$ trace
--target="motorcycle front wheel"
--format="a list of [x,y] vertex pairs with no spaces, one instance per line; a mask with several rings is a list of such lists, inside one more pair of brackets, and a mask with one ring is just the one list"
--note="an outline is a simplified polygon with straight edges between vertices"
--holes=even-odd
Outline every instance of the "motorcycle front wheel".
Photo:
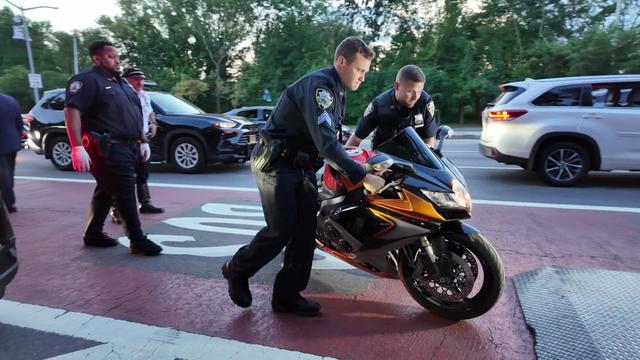
[[398,266],[399,276],[405,288],[409,292],[413,299],[430,312],[441,317],[453,320],[469,319],[482,315],[491,309],[499,300],[504,284],[505,278],[503,265],[497,253],[490,243],[479,233],[470,235],[450,232],[443,234],[448,254],[446,262],[436,261],[436,266],[443,271],[438,276],[429,270],[429,257],[417,243],[400,251],[398,258]]

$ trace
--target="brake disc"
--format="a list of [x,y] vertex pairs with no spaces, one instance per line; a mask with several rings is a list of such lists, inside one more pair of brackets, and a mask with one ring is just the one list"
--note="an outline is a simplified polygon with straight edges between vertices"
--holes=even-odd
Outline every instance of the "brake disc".
[[[451,271],[454,277],[448,279],[443,277],[438,278],[426,272],[416,280],[419,286],[430,295],[438,300],[452,302],[459,302],[464,300],[472,291],[476,277],[472,268],[472,264],[476,265],[475,273],[477,274],[477,265],[472,255],[464,253],[465,259],[454,253],[450,253],[450,261],[453,263]],[[466,260],[471,259],[472,261]]]
[[469,250],[465,248],[465,250],[463,254],[462,253],[462,258],[470,267],[472,271],[474,278],[477,278],[478,274],[478,265],[475,257]]

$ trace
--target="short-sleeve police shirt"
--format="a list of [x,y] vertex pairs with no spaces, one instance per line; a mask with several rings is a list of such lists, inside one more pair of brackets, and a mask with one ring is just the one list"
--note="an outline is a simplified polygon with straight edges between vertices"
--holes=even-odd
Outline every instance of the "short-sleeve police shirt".
[[138,94],[142,108],[143,130],[145,134],[149,132],[150,116],[153,111],[150,98],[148,94],[142,90]]
[[94,131],[100,133],[109,133],[112,138],[122,140],[133,140],[140,139],[143,129],[141,104],[138,96],[130,85],[122,78],[118,76],[114,77],[95,65],[92,69],[75,75],[69,80],[66,90],[65,106],[75,108],[81,112],[82,131]]
[[412,108],[407,108],[399,104],[395,98],[395,90],[391,88],[382,93],[373,100],[368,106],[363,116],[358,123],[355,133],[357,137],[362,139],[367,137],[373,130],[377,130],[372,145],[374,149],[378,145],[390,139],[400,131],[406,127],[410,126],[414,127],[419,136],[423,138],[429,138],[435,136],[437,129],[437,124],[433,116],[434,108],[433,102],[430,96],[424,90],[419,99]]

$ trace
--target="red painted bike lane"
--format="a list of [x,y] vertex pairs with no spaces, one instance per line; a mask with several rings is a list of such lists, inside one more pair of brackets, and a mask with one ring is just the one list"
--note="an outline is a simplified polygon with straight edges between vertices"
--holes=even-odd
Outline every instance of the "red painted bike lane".
[[[533,338],[527,330],[510,277],[545,265],[556,265],[634,271],[640,271],[637,235],[640,231],[640,214],[633,213],[477,205],[470,223],[480,229],[493,243],[504,261],[508,277],[503,297],[494,309],[482,317],[455,323],[430,315],[411,299],[398,281],[375,278],[357,270],[314,270],[307,295],[323,304],[323,316],[310,319],[273,313],[270,308],[271,282],[280,262],[274,261],[251,281],[255,303],[248,309],[239,309],[227,297],[226,283],[219,272],[220,266],[228,257],[212,250],[208,256],[189,255],[189,251],[150,258],[131,255],[125,246],[107,249],[89,249],[82,246],[81,238],[93,184],[19,180],[16,185],[19,209],[11,218],[18,241],[20,272],[8,289],[5,299],[103,316],[151,325],[343,359],[399,358],[408,359],[448,358],[453,359],[534,359]],[[164,214],[141,217],[144,229],[151,234],[168,236],[163,244],[196,252],[200,249],[243,244],[252,237],[242,233],[257,230],[259,225],[237,225],[242,230],[232,234],[188,229],[189,224],[203,224],[206,218],[217,217],[203,210],[206,204],[232,204],[259,206],[258,193],[251,192],[183,189],[152,187],[154,202],[168,211]],[[122,227],[108,223],[104,229],[113,236],[123,236]],[[192,237],[190,241],[177,240],[181,236]]]

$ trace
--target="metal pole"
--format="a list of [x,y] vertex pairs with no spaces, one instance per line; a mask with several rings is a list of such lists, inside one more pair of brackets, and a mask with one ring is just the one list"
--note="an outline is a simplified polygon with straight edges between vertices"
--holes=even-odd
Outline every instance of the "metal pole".
[[[23,26],[25,34],[25,41],[27,49],[28,59],[31,74],[35,74],[35,68],[32,55],[31,44],[31,40],[29,34],[28,28],[27,19],[24,14],[24,9],[21,9]],[[39,93],[37,88],[33,88],[35,102],[37,103],[39,100]]]
[[73,37],[73,52],[74,70],[74,74],[78,74],[79,72],[78,60],[77,41],[77,34],[74,30]]

